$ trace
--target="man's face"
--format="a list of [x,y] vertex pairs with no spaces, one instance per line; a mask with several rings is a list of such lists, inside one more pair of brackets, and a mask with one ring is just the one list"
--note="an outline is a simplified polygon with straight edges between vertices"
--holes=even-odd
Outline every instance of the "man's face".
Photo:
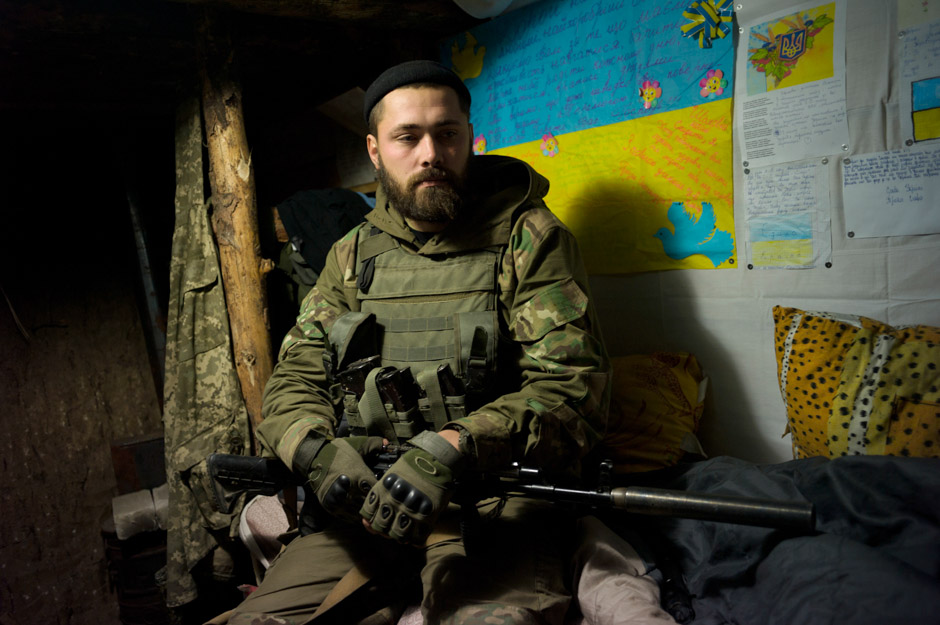
[[468,164],[471,153],[472,127],[468,122],[467,115],[461,111],[456,93],[448,87],[400,88],[387,94],[381,102],[382,114],[377,125],[377,136],[367,136],[368,151],[390,203],[412,227],[446,223],[456,218],[461,208]]

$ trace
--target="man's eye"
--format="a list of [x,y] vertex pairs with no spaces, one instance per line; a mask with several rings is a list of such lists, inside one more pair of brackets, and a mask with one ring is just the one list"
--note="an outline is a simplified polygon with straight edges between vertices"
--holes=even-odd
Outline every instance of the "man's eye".
[[409,143],[414,141],[415,137],[412,135],[402,135],[397,138],[398,141],[403,142]]

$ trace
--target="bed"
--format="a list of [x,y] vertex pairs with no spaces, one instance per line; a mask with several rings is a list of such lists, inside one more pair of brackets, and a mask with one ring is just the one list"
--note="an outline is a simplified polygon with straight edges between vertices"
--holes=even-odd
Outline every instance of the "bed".
[[[604,515],[604,520],[659,569],[657,576],[682,580],[678,588],[664,586],[664,602],[679,622],[707,625],[730,623],[771,625],[825,623],[837,624],[940,623],[940,459],[882,456],[855,456],[830,459],[815,457],[771,465],[756,465],[724,456],[649,473],[633,483],[701,492],[812,502],[816,510],[816,533],[806,534],[750,526],[683,519]],[[683,603],[683,590],[691,597]]]
[[697,446],[693,438],[702,414],[702,394],[706,379],[693,356],[686,354],[655,354],[614,359],[616,380],[612,413],[616,434],[612,450],[622,470],[620,482],[708,493],[812,502],[816,511],[816,532],[808,534],[717,522],[604,514],[603,520],[636,547],[663,581],[664,601],[678,621],[696,624],[940,623],[940,373],[940,329],[927,326],[895,328],[874,319],[778,306],[773,309],[774,339],[780,389],[786,407],[785,426],[791,437],[794,461],[760,466],[725,456],[684,463]]

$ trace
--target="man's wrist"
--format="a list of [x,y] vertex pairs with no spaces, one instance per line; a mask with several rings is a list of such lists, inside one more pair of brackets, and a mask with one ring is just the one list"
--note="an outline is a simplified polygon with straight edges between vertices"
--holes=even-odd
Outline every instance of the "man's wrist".
[[457,431],[459,435],[459,450],[465,459],[466,466],[485,471],[502,469],[509,465],[512,459],[511,436],[511,422],[504,417],[483,413],[474,413],[446,424],[442,431]]
[[439,462],[445,465],[452,470],[459,470],[463,468],[464,464],[464,457],[456,446],[439,433],[435,433],[429,430],[420,433],[408,441],[413,446],[430,454]]
[[475,467],[477,463],[477,458],[473,438],[469,430],[456,424],[451,423],[446,425],[439,433],[442,436],[457,448],[464,460],[464,465],[468,467]]
[[441,430],[438,434],[453,446],[453,447],[459,451],[463,451],[460,448],[460,442],[461,434],[459,431],[450,429],[448,430]]

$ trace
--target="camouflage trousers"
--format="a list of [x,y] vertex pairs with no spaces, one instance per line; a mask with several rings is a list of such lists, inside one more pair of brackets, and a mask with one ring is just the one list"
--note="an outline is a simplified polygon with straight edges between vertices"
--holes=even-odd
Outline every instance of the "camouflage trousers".
[[[575,521],[545,502],[519,499],[509,501],[500,518],[484,520],[466,532],[466,544],[459,529],[459,511],[453,505],[442,517],[427,546],[418,549],[368,534],[359,526],[342,526],[295,539],[277,558],[259,588],[240,605],[229,618],[210,621],[232,625],[277,625],[328,624],[394,625],[408,606],[420,603],[425,625],[553,625],[563,623],[571,602],[569,562]],[[345,587],[338,601],[335,589]]]

